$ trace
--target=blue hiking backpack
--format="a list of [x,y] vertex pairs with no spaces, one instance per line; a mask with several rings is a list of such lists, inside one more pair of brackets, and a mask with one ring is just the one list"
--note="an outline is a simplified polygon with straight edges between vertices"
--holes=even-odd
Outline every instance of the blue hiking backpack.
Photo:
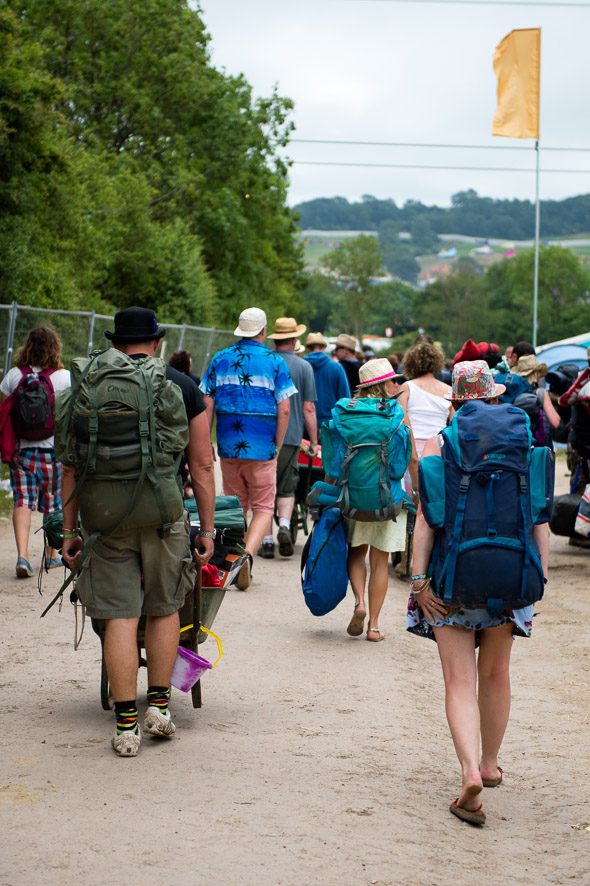
[[444,442],[440,456],[425,456],[419,463],[421,507],[428,525],[437,530],[429,569],[433,590],[445,603],[473,608],[486,608],[492,617],[506,608],[521,608],[543,597],[544,581],[538,546],[533,537],[533,525],[549,521],[552,512],[555,459],[552,450],[542,447],[532,449],[529,420],[522,410],[508,404],[493,405],[474,400],[462,406],[448,427],[441,432]]
[[322,616],[333,610],[346,596],[348,584],[347,557],[348,553],[344,520],[340,511],[333,506],[323,509],[308,538],[302,552],[301,559],[302,585],[305,603],[314,616]]
[[411,456],[411,433],[404,421],[404,409],[393,399],[362,398],[354,399],[341,398],[332,409],[332,420],[321,427],[322,461],[326,476],[337,481],[338,496],[330,502],[341,510],[344,516],[360,521],[371,522],[395,519],[407,497],[403,491],[401,483]]
[[504,393],[500,395],[499,399],[501,403],[514,403],[515,398],[524,393],[530,393],[532,390],[531,386],[525,378],[515,373],[497,373],[493,380],[498,384],[503,384],[506,389]]

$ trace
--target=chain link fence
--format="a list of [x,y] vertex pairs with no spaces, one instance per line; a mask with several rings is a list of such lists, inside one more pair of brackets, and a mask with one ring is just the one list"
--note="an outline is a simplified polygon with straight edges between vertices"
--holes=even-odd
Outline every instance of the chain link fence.
[[[114,328],[114,317],[90,312],[53,310],[20,305],[15,302],[9,305],[0,305],[0,379],[4,376],[13,365],[15,350],[24,343],[30,330],[41,325],[50,325],[60,337],[63,347],[63,362],[67,369],[73,357],[86,356],[94,350],[106,347],[110,344],[104,335],[105,330]],[[193,363],[192,368],[193,373],[202,377],[212,355],[236,341],[232,331],[184,325],[165,324],[167,331],[158,354],[166,361],[173,352],[182,348],[191,354]]]

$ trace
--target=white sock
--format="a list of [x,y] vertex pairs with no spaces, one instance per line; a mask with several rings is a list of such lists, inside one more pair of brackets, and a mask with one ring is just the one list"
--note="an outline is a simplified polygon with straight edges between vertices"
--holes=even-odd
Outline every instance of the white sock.
[[283,517],[279,519],[279,527],[282,528],[290,528],[290,519]]
[[272,533],[271,535],[268,535],[264,536],[263,541],[263,543],[267,544],[268,543],[272,544],[274,541]]

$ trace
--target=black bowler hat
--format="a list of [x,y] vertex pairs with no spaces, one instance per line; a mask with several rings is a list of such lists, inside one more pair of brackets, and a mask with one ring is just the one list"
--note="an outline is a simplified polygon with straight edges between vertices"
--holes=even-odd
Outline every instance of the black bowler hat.
[[130,307],[115,314],[115,332],[105,331],[106,338],[116,343],[137,342],[159,339],[165,335],[166,331],[165,327],[158,326],[155,314],[152,310],[140,307]]

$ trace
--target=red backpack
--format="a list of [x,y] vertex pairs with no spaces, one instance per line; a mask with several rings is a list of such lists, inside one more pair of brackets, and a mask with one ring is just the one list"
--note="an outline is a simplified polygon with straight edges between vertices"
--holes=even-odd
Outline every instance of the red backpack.
[[54,401],[54,390],[50,378],[51,374],[56,371],[55,368],[45,369],[38,373],[33,372],[31,366],[20,367],[22,377],[15,391],[11,414],[14,430],[18,438],[24,438],[28,440],[43,440],[53,435],[54,431],[53,409]]

